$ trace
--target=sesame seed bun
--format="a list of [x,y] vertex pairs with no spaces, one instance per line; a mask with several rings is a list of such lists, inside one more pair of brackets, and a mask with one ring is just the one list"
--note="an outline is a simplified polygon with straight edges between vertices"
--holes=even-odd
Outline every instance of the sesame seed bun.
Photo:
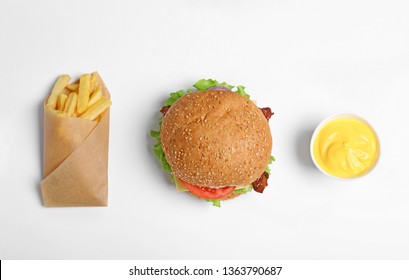
[[261,176],[268,163],[272,147],[272,137],[268,123],[262,112],[251,100],[236,93],[227,91],[208,90],[186,94],[175,102],[166,113],[163,119],[160,137],[166,158],[175,176],[184,180],[194,185],[211,187],[240,186],[249,185]]

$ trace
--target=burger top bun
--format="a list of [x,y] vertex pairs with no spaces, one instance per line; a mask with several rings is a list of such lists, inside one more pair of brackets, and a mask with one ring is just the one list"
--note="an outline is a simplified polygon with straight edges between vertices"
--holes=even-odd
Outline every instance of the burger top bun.
[[268,122],[259,108],[249,99],[234,92],[226,91],[210,90],[186,94],[174,103],[166,113],[163,119],[160,137],[166,158],[175,176],[192,184],[199,186],[216,187],[249,185],[261,176],[268,163],[272,147],[272,138]]

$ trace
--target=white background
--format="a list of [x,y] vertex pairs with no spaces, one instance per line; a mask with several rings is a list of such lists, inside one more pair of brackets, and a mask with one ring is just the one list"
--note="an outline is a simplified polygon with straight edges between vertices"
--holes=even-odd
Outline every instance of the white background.
[[[409,259],[409,149],[408,140],[409,44],[409,3],[405,1],[186,1],[0,1],[0,259]],[[273,166],[268,188],[263,195],[252,193],[222,204],[221,209],[177,191],[167,180],[151,151],[150,129],[155,128],[158,111],[170,92],[189,87],[200,78],[211,78],[244,85],[260,106],[270,106],[276,113],[270,122],[274,140],[273,153],[277,160]],[[99,71],[112,95],[109,171],[109,208],[46,208],[42,206],[40,193],[42,141],[42,101],[48,94],[58,75],[66,72],[76,79],[83,72]],[[341,181],[324,176],[312,164],[308,150],[310,137],[316,125],[326,116],[339,111],[353,112],[367,119],[377,131],[381,142],[381,158],[377,166],[369,175],[357,180]]]

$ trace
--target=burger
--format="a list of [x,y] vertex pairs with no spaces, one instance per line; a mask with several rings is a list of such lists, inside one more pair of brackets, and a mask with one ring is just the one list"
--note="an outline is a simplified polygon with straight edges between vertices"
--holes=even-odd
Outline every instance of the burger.
[[178,191],[186,191],[201,199],[207,200],[220,207],[220,201],[232,199],[252,191],[262,193],[267,186],[270,172],[269,166],[275,158],[271,156],[272,146],[272,137],[268,121],[273,114],[269,107],[260,108],[250,99],[243,86],[235,86],[210,80],[201,80],[194,84],[194,90],[173,92],[160,111],[162,115],[159,120],[159,131],[151,131],[151,136],[158,140],[154,147],[154,153],[161,163],[164,170],[171,173]]

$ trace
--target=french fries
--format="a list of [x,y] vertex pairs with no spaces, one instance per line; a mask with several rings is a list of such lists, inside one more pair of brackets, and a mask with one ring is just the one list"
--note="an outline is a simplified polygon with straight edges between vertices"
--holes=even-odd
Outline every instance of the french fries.
[[99,86],[90,97],[88,106],[90,107],[102,98],[102,91],[101,86]]
[[91,93],[93,90],[94,92],[97,86],[98,86],[97,81],[97,77],[96,72],[93,72],[91,75],[90,81],[90,85]]
[[108,96],[104,96],[101,86],[99,83],[97,72],[94,73],[81,75],[80,79],[70,84],[71,77],[68,75],[62,75],[58,78],[46,103],[46,108],[63,117],[78,117],[94,121],[99,121],[106,110],[112,104]]
[[77,83],[76,83],[69,84],[65,87],[71,91],[78,91],[79,86],[79,82]]
[[65,106],[68,96],[67,94],[63,93],[62,93],[58,96],[57,101],[57,110],[62,111],[64,110]]
[[86,110],[88,106],[90,91],[90,86],[91,75],[89,74],[83,74],[80,78],[80,82],[78,92],[78,106],[77,110],[79,114],[81,114],[86,111]]
[[77,105],[77,95],[75,92],[71,92],[69,95],[65,105],[64,112],[67,114],[65,115],[69,117],[73,116],[74,112],[76,111]]
[[56,109],[57,101],[58,96],[63,93],[65,88],[68,84],[71,79],[72,78],[68,75],[61,75],[56,82],[48,99],[46,106],[49,108]]
[[98,118],[111,104],[111,102],[108,98],[102,97],[100,100],[90,107],[89,107],[87,111],[80,116],[82,118],[88,119],[90,120],[94,120]]

